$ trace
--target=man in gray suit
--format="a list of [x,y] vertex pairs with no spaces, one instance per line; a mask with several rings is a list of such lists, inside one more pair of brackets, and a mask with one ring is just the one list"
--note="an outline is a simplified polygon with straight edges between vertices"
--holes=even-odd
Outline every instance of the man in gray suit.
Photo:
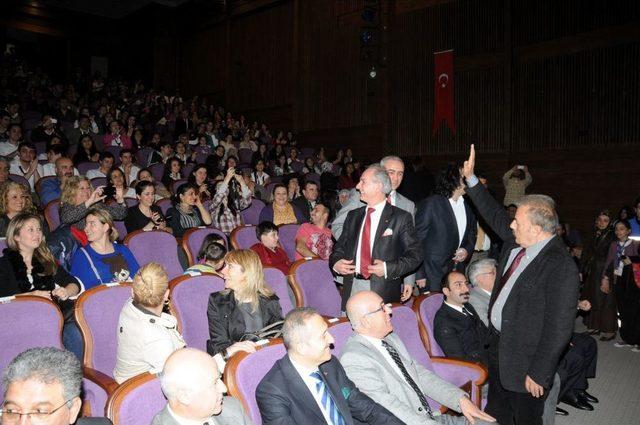
[[488,327],[488,310],[491,294],[494,284],[496,272],[496,266],[497,262],[493,259],[489,258],[477,260],[470,264],[467,269],[467,277],[472,286],[470,293],[469,303],[473,306],[483,323]]
[[252,423],[245,414],[239,401],[229,396],[223,396],[226,388],[220,377],[215,360],[205,352],[191,348],[184,348],[171,354],[165,364],[161,378],[162,389],[168,400],[168,405],[153,418],[152,425],[183,425],[195,423],[214,425],[248,425]]
[[[415,220],[415,203],[396,191],[401,184],[403,179],[405,169],[403,160],[397,156],[387,156],[381,159],[380,164],[385,170],[391,181],[392,190],[388,196],[388,202],[392,205],[410,213]],[[352,210],[362,207],[365,203],[361,201],[359,193],[356,189],[351,189],[348,202],[341,207],[331,224],[331,229],[336,241],[340,238],[347,215]],[[415,281],[415,273],[405,277],[403,281],[404,286],[402,300],[404,301],[410,297]],[[342,278],[338,277],[339,281]]]
[[[343,350],[340,360],[349,378],[363,392],[407,424],[411,425],[426,424],[466,424],[467,420],[472,423],[482,424],[496,420],[482,411],[467,397],[466,393],[454,385],[445,381],[413,360],[400,338],[394,334],[390,318],[390,305],[384,304],[382,298],[374,292],[366,291],[353,295],[347,303],[347,313],[355,334],[349,338]],[[464,415],[460,417],[441,415],[430,407],[426,397],[432,398],[441,404]]]

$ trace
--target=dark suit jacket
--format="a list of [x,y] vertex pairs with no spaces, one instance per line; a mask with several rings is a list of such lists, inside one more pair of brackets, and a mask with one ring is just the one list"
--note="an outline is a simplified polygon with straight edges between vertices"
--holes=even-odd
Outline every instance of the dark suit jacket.
[[[379,259],[386,262],[387,272],[387,278],[371,275],[371,289],[383,298],[384,302],[400,302],[401,288],[404,276],[413,272],[420,264],[420,250],[416,238],[411,214],[387,203],[383,210],[374,240],[371,259],[374,260]],[[353,259],[355,263],[360,230],[366,214],[366,205],[349,212],[343,226],[343,230],[329,259],[329,265],[332,270],[336,262],[341,259]],[[353,282],[353,275],[346,275],[343,280],[344,286],[342,297],[342,310],[345,310],[346,302],[350,295]],[[392,234],[384,237],[385,229],[392,229]]]
[[[276,424],[281,425],[327,425],[324,417],[313,396],[291,362],[287,355],[275,363],[259,384],[256,391],[256,398],[264,425]],[[321,365],[319,369],[323,376],[328,389],[347,425],[354,424],[354,420],[371,424],[404,424],[400,420],[359,390],[348,378],[338,359],[332,356],[331,360]]]
[[[232,291],[226,292],[213,292],[209,298],[207,312],[210,338],[207,342],[207,352],[212,356],[220,352],[234,343],[240,341],[246,330],[244,319],[241,311],[238,307]],[[271,298],[259,297],[259,309],[261,312],[263,320],[263,325],[267,326],[282,319],[282,312],[278,297],[274,294]]]
[[[568,344],[573,330],[579,283],[577,267],[567,251],[561,239],[554,236],[518,278],[502,310],[502,320],[498,351],[498,364],[501,383],[506,390],[526,393],[524,382],[527,375],[545,388],[550,388],[560,358]],[[479,213],[504,242],[497,269],[497,275],[490,303],[490,310],[500,291],[500,278],[503,274],[512,249],[518,246],[509,227],[511,221],[504,208],[492,198],[484,186],[478,184],[466,191],[468,195],[475,205]]]
[[487,350],[488,338],[488,329],[484,324],[471,304],[468,303],[464,306],[473,314],[473,318],[468,316],[443,303],[435,316],[434,323],[434,336],[447,357],[456,357],[471,361],[479,362],[486,366],[488,363],[488,354]]
[[469,202],[465,198],[465,208],[467,220],[466,230],[462,238],[463,243],[459,244],[459,234],[453,209],[448,199],[442,195],[435,194],[425,199],[418,204],[415,220],[417,237],[421,244],[422,248],[423,266],[422,270],[425,275],[418,274],[417,278],[426,277],[429,291],[440,291],[442,287],[442,281],[445,275],[454,269],[454,264],[452,260],[456,250],[460,247],[465,249],[468,254],[467,261],[458,265],[456,269],[464,273],[464,269],[473,252],[477,234],[477,223]]
[[291,201],[291,202],[299,211],[304,218],[305,222],[310,222],[311,205],[304,196],[300,196]]
[[108,418],[102,417],[98,418],[96,417],[92,417],[90,418],[78,418],[76,422],[75,421],[75,425],[112,425],[112,423]]

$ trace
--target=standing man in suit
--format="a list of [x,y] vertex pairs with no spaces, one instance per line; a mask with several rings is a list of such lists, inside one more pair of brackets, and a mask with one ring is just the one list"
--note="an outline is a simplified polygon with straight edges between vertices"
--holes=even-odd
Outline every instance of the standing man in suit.
[[310,222],[311,218],[311,212],[317,204],[318,197],[319,195],[318,184],[313,181],[309,180],[304,182],[304,186],[302,190],[302,196],[299,196],[290,202],[297,207],[302,214],[304,218],[306,223]]
[[348,298],[359,291],[371,290],[377,293],[387,302],[397,302],[410,298],[412,287],[402,288],[402,278],[416,269],[420,263],[420,255],[418,243],[415,237],[412,217],[409,213],[391,205],[385,200],[392,189],[391,182],[385,169],[376,164],[367,168],[363,173],[357,186],[361,199],[366,205],[350,212],[344,224],[343,231],[329,259],[329,265],[336,274],[343,276],[342,310],[344,311]]
[[163,392],[167,398],[168,404],[153,418],[152,425],[186,425],[195,423],[202,424],[231,425],[250,425],[251,421],[244,413],[241,403],[232,397],[223,395],[227,390],[221,379],[216,362],[213,357],[202,351],[191,348],[183,348],[171,354],[165,364],[160,378]]
[[488,362],[487,352],[488,330],[469,301],[470,294],[465,275],[459,272],[453,271],[448,274],[443,285],[443,293],[446,298],[434,318],[434,336],[447,357],[455,357],[470,361],[479,362],[486,366]]
[[[491,416],[478,409],[463,390],[445,381],[419,364],[412,358],[400,338],[394,334],[390,317],[391,309],[380,296],[370,291],[365,291],[353,296],[347,304],[347,313],[355,334],[349,338],[343,350],[340,360],[348,376],[364,393],[389,410],[406,424],[414,425],[427,424],[466,424],[474,420],[476,424],[496,421]],[[443,415],[433,411],[426,398],[431,398],[457,412],[462,412],[463,417]]]
[[418,285],[428,291],[440,291],[442,287],[442,281],[446,274],[453,270],[464,272],[464,268],[473,253],[476,240],[477,226],[475,216],[470,206],[464,199],[465,185],[460,172],[460,168],[455,164],[449,164],[438,176],[434,195],[428,197],[419,203],[416,214],[416,231],[418,240],[421,241],[423,266],[418,275]]
[[68,351],[50,347],[39,347],[26,350],[13,359],[3,372],[5,386],[4,401],[1,407],[0,420],[1,424],[23,424],[26,415],[30,423],[45,423],[49,425],[68,425],[72,424],[81,425],[107,425],[112,423],[108,418],[77,418],[83,402],[80,398],[83,375],[80,362],[74,354]]
[[287,314],[283,327],[283,338],[287,353],[282,359],[278,360],[257,386],[256,397],[264,425],[317,425],[323,424],[334,425],[353,425],[355,420],[371,424],[400,425],[404,423],[359,390],[348,378],[339,361],[331,355],[331,346],[333,339],[327,328],[325,320],[312,308],[297,308]]
[[469,187],[467,194],[487,223],[504,242],[497,270],[496,281],[489,306],[490,338],[489,361],[489,388],[487,412],[496,417],[501,424],[540,425],[546,396],[562,354],[570,340],[574,323],[579,284],[577,268],[567,251],[562,240],[555,235],[558,220],[554,201],[546,195],[529,195],[521,198],[514,220],[510,221],[503,207],[493,199],[474,174],[475,150],[472,144],[470,155],[463,168],[463,173]]
[[488,314],[488,307],[496,276],[496,268],[497,262],[490,258],[473,261],[467,268],[467,273],[468,279],[471,284],[469,303],[472,305],[481,320],[487,328],[489,327]]

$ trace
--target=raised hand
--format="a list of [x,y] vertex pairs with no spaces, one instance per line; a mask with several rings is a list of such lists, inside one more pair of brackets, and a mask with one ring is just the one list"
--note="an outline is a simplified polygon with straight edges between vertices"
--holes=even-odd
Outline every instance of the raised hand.
[[467,179],[474,175],[475,161],[475,155],[476,157],[474,144],[472,144],[470,148],[470,153],[468,159],[469,160],[464,161],[463,168],[463,176]]

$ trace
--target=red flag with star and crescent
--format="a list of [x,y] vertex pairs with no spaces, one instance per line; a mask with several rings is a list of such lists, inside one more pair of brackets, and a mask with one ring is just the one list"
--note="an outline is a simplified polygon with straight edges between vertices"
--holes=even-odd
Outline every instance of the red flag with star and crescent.
[[440,126],[443,120],[455,136],[456,132],[454,114],[454,79],[453,50],[446,50],[448,51],[434,52],[434,117],[432,131],[434,137]]

